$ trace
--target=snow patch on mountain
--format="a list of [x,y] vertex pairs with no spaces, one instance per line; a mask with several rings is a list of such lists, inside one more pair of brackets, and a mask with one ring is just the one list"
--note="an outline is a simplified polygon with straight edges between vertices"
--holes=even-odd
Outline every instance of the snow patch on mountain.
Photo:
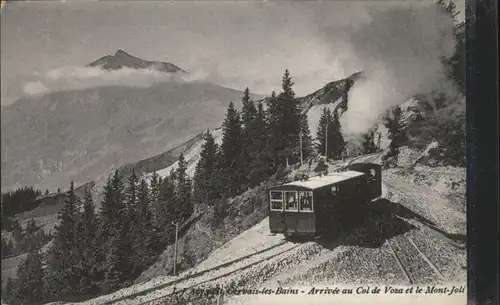
[[316,135],[319,122],[322,113],[324,108],[328,108],[331,112],[336,111],[342,100],[342,98],[338,98],[334,103],[324,104],[317,104],[312,106],[307,112],[308,121],[309,127],[311,134],[311,136],[315,137]]
[[[202,145],[204,144],[204,140],[200,140],[192,146],[189,150],[184,153],[184,157],[187,163],[187,170],[186,172],[189,177],[193,177],[196,169],[196,165],[200,158],[200,153],[202,149]],[[178,168],[178,161],[175,161],[173,164],[165,168],[157,170],[156,172],[159,176],[163,178],[167,177],[170,173]],[[211,133],[217,145],[221,145],[222,141],[222,128],[218,128],[211,131]],[[148,173],[143,176],[149,183],[153,173]]]

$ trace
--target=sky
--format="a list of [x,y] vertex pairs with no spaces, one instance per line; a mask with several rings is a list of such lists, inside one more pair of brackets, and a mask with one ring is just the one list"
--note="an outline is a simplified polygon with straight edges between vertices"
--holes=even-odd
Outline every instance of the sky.
[[[7,2],[1,13],[1,104],[5,106],[20,97],[46,93],[52,90],[70,89],[73,83],[65,81],[62,86],[60,80],[66,77],[73,77],[82,85],[80,74],[89,72],[80,68],[104,55],[113,54],[119,49],[144,59],[171,62],[198,77],[225,86],[241,90],[248,86],[252,92],[268,95],[273,90],[279,91],[281,78],[285,69],[289,69],[293,78],[297,95],[305,95],[318,89],[328,82],[348,76],[364,68],[364,62],[354,53],[351,33],[368,26],[376,14],[402,7],[406,8],[428,6],[430,1],[302,1],[298,2],[202,1],[111,1],[67,0],[53,1]],[[457,6],[462,12],[464,4],[457,2]]]

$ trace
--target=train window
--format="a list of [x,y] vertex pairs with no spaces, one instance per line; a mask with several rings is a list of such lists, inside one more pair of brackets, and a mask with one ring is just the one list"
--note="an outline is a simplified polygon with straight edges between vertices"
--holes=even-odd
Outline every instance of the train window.
[[313,209],[312,204],[312,192],[299,192],[299,210],[302,211],[311,211],[311,213]]
[[271,210],[280,211],[284,210],[283,209],[283,192],[281,191],[271,191],[270,194],[270,202]]
[[374,181],[376,176],[376,172],[375,169],[370,169],[370,172],[368,176],[368,182],[370,182]]
[[297,211],[298,207],[297,192],[293,191],[294,192],[285,192],[285,210],[290,211]]
[[337,196],[339,193],[339,187],[337,186],[332,186],[331,189],[331,193],[333,196]]

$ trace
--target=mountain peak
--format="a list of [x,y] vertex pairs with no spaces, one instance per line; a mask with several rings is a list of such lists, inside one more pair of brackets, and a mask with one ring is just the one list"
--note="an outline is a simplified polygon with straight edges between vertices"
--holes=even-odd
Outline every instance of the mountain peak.
[[163,72],[168,73],[185,72],[184,70],[177,66],[169,62],[151,61],[146,60],[133,56],[121,49],[118,49],[114,55],[107,55],[87,65],[90,67],[100,67],[106,70],[117,70],[122,68],[139,69],[154,69]]
[[122,55],[121,56],[125,55],[129,55],[129,54],[121,49],[117,50],[114,56],[118,56]]

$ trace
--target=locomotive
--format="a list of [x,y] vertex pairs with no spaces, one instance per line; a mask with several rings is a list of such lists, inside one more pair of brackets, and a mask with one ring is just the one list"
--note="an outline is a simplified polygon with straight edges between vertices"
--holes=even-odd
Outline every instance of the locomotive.
[[313,177],[302,181],[296,181],[273,187],[269,189],[269,227],[272,234],[280,233],[286,236],[298,236],[317,237],[335,228],[341,219],[347,215],[353,215],[366,204],[381,196],[382,192],[381,173],[381,166],[373,163],[356,163],[349,165],[343,172],[330,173],[326,175]]

